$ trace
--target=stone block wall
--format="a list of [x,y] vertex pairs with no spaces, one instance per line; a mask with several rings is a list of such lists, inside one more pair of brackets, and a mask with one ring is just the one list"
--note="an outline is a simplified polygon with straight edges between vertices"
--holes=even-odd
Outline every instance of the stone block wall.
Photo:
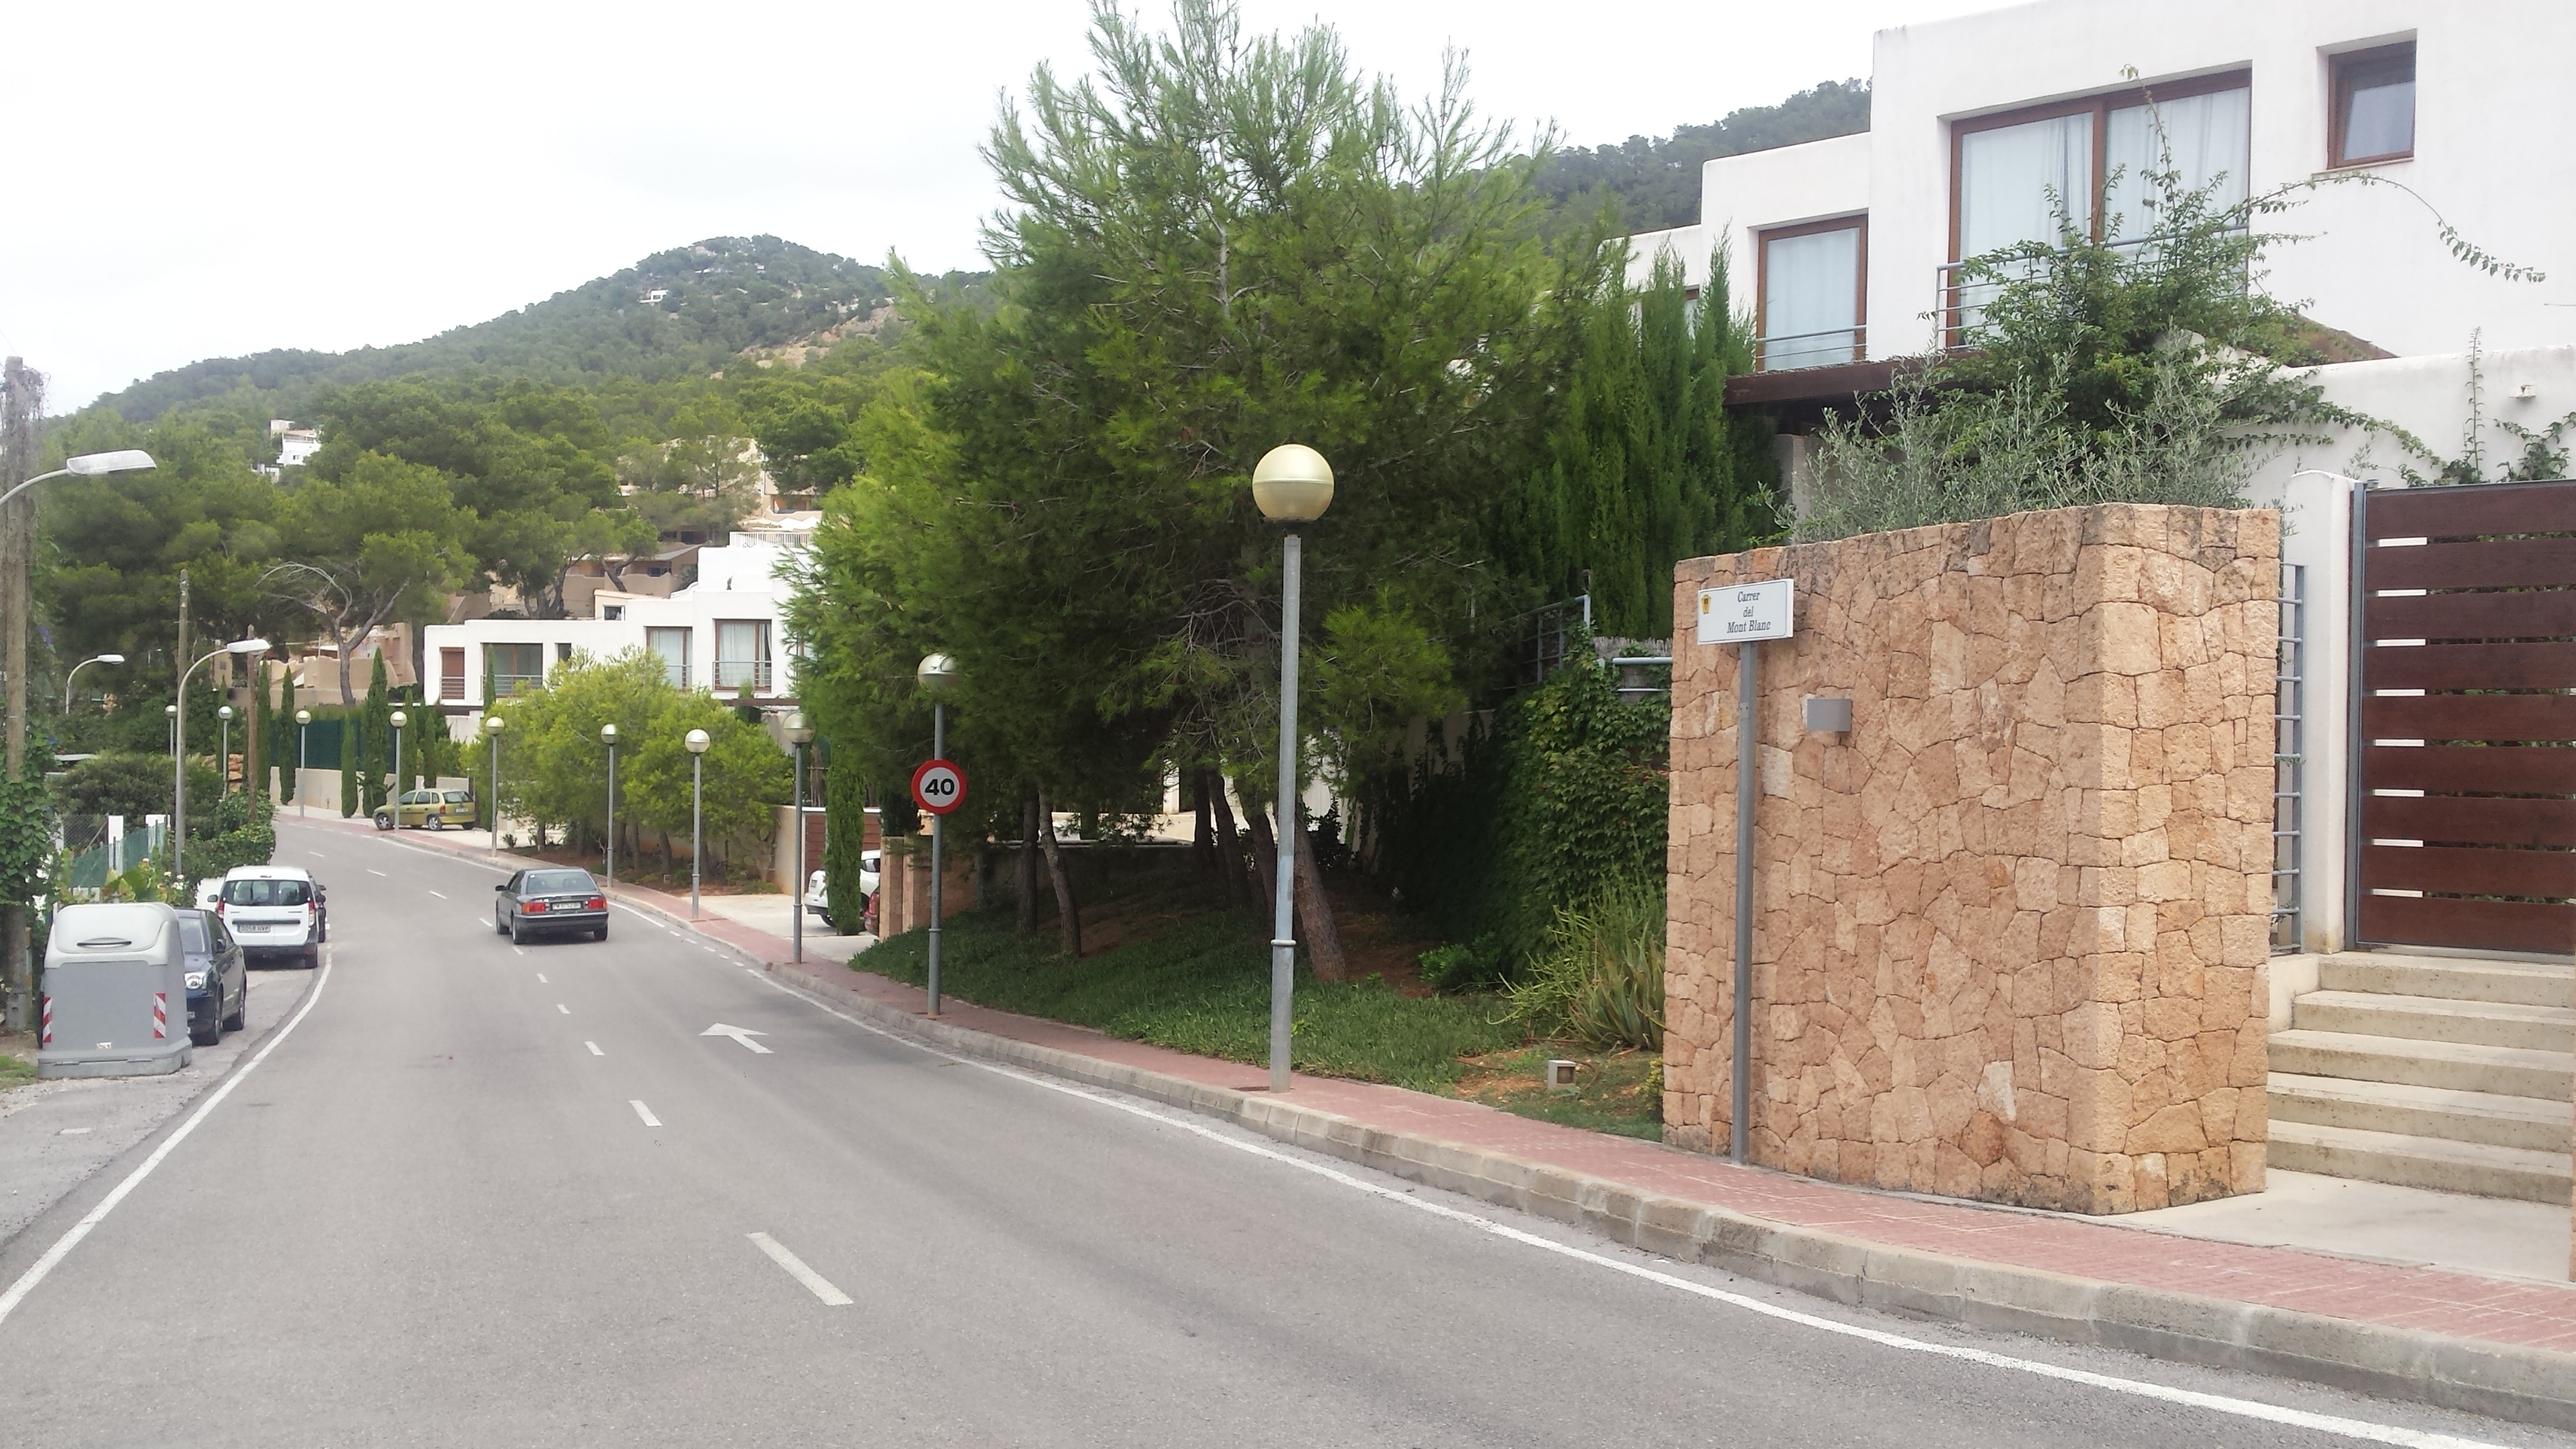
[[[1750,1153],[1758,1163],[1820,1178],[2092,1213],[2124,1212],[2260,1190],[2264,1179],[2278,514],[2109,504],[1683,561],[1676,569],[1676,618],[1694,619],[1698,589],[1783,576],[1796,580],[1796,636],[1761,646]],[[1737,647],[1694,643],[1686,627],[1674,647],[1665,1114],[1669,1142],[1708,1152],[1729,1144]],[[1849,734],[1805,734],[1803,698],[1850,697]]]

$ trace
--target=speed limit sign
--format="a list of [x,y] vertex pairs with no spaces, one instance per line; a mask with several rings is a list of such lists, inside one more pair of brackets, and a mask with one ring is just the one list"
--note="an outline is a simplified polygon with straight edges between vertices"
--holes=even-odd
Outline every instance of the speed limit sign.
[[934,815],[944,815],[958,809],[966,795],[966,780],[962,769],[950,760],[934,759],[919,765],[912,778],[912,795],[919,808]]

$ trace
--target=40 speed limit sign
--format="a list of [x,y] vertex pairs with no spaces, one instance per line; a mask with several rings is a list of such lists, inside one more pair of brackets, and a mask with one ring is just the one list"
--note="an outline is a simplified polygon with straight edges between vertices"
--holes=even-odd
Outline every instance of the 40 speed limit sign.
[[922,810],[935,815],[944,815],[958,809],[966,795],[966,780],[962,769],[950,760],[934,759],[919,765],[912,778],[912,796]]

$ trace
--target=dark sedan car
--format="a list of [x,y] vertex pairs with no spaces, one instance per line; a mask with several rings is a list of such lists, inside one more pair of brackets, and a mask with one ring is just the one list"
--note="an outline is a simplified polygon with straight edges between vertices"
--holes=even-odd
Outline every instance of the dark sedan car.
[[575,868],[540,868],[521,871],[496,887],[495,929],[518,944],[535,935],[549,933],[586,934],[602,942],[608,938],[608,904],[596,881],[587,871]]
[[220,917],[206,910],[184,909],[176,912],[181,932],[190,1037],[195,1046],[215,1046],[224,1031],[243,1028],[247,1001],[246,957]]

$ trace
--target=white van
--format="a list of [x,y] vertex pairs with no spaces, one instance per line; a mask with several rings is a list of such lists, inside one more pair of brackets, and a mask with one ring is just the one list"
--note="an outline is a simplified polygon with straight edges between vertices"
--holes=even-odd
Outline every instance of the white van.
[[318,948],[326,933],[321,892],[308,873],[299,867],[270,865],[237,867],[225,876],[217,910],[248,959],[294,956],[307,968],[319,965]]

